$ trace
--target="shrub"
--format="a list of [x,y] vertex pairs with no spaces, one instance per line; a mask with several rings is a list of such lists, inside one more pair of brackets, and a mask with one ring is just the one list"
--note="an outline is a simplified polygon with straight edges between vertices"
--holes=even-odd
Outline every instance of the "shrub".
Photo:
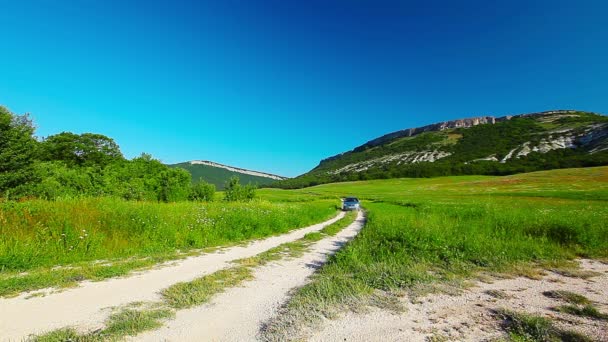
[[206,182],[201,179],[198,183],[192,185],[190,191],[189,200],[196,201],[212,201],[216,190],[215,185]]
[[224,201],[247,201],[255,198],[256,192],[256,188],[254,185],[248,184],[244,186],[241,185],[238,177],[232,177],[227,183],[225,189],[225,194]]

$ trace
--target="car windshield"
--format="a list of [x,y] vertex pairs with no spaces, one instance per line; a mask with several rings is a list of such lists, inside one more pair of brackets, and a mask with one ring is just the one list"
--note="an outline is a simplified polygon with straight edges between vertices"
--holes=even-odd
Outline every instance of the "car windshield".
[[358,202],[358,199],[356,198],[350,197],[352,198],[347,198],[343,201],[346,202]]

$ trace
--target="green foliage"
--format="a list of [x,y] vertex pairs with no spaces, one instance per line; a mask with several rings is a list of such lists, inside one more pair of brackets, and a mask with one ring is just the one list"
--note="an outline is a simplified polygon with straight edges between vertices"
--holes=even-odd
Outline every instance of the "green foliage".
[[27,115],[19,116],[13,114],[4,107],[0,107],[0,193],[7,199],[35,198],[48,199],[107,196],[133,200],[148,200],[170,202],[187,200],[192,194],[190,174],[185,170],[169,167],[145,154],[132,160],[125,160],[118,146],[113,139],[100,134],[89,133],[79,134],[65,132],[47,137],[40,143],[33,138],[34,128]]
[[5,192],[8,190],[31,180],[33,176],[32,171],[37,151],[38,145],[33,136],[34,132],[33,124],[27,115],[18,116],[10,112],[7,108],[0,106],[0,192]]
[[78,135],[70,132],[64,132],[47,137],[41,144],[41,152],[42,160],[47,161],[63,161],[68,167],[81,166],[104,166],[116,161],[124,159],[118,145],[110,138],[100,134],[86,133]]
[[171,202],[188,200],[191,193],[191,186],[190,175],[184,170],[170,168],[147,155],[143,155],[132,160],[118,160],[102,168],[98,166],[69,166],[62,161],[39,162],[34,164],[31,172],[33,181],[15,187],[9,191],[12,198],[32,197],[51,200],[62,198],[91,197],[103,196],[116,197],[128,200],[142,200]]
[[[142,154],[141,156],[129,161],[119,162],[108,165],[103,171],[105,192],[107,195],[114,196],[129,200],[172,201],[186,200],[189,193],[189,176],[182,172],[175,172],[159,161],[154,159],[148,154]],[[188,177],[188,181],[184,180]]]
[[190,189],[189,200],[196,201],[213,201],[215,193],[216,190],[215,185],[207,183],[201,179],[199,182],[192,184]]
[[225,201],[233,202],[234,201],[247,201],[251,200],[255,198],[256,192],[256,188],[254,185],[248,184],[244,186],[241,185],[238,177],[232,177],[226,184],[224,192],[225,197],[224,198]]
[[191,180],[190,175],[186,170],[166,168],[166,170],[160,173],[159,178],[160,181],[159,201],[168,202],[172,202],[186,199],[190,194]]

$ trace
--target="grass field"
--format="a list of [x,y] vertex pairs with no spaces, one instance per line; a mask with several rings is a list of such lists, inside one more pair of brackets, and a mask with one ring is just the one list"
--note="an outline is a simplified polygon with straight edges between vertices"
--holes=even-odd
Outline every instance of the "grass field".
[[[280,319],[271,323],[265,333],[272,334],[289,333],[289,326],[320,317],[330,317],[338,311],[359,308],[363,305],[374,305],[394,309],[395,298],[404,294],[419,295],[445,286],[458,287],[466,279],[487,273],[497,273],[537,277],[543,267],[576,274],[572,260],[581,257],[608,260],[608,167],[558,170],[501,177],[467,176],[426,179],[396,179],[328,184],[299,190],[260,189],[257,194],[262,200],[246,203],[211,202],[206,204],[129,202],[106,199],[89,199],[57,201],[0,202],[0,295],[9,295],[30,289],[71,284],[84,279],[96,280],[120,275],[201,249],[282,233],[294,228],[321,221],[333,215],[339,198],[346,196],[359,196],[368,214],[367,225],[358,236],[335,255],[313,277],[311,282],[296,292]],[[594,314],[591,309],[564,306],[563,310],[577,310],[586,315]],[[304,241],[316,241],[324,235],[316,233],[305,236]],[[336,225],[322,234],[335,234],[343,225]]]
[[26,290],[58,285],[65,286],[84,279],[96,280],[127,274],[130,270],[154,265],[159,262],[185,256],[188,252],[208,247],[221,246],[282,233],[325,220],[334,215],[338,201],[325,200],[284,203],[261,201],[242,203],[213,202],[207,203],[183,202],[179,203],[132,202],[107,198],[52,201],[0,202],[0,295],[7,295]]
[[595,168],[558,170],[501,177],[464,176],[429,179],[398,179],[328,184],[295,191],[265,190],[272,197],[311,195],[327,196],[354,195],[364,199],[363,204],[368,213],[368,224],[355,239],[338,253],[313,277],[313,281],[298,291],[289,304],[284,320],[276,322],[269,327],[269,332],[285,331],[285,325],[293,324],[294,318],[330,316],[337,310],[359,307],[363,304],[389,305],[391,297],[414,293],[433,284],[452,284],[482,272],[500,272],[534,277],[537,267],[552,268],[572,267],[571,260],[578,257],[608,259],[608,167]]

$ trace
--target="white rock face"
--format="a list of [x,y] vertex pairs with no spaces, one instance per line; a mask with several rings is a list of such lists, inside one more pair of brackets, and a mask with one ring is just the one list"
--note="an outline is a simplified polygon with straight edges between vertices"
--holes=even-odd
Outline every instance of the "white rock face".
[[283,180],[288,178],[271,174],[255,171],[244,169],[229,166],[209,161],[195,160],[190,162],[191,165],[204,165],[221,168],[231,171],[239,173],[268,178],[278,180]]
[[473,160],[473,162],[478,161],[498,161],[498,160],[495,155],[490,155],[490,156],[483,158],[481,158]]
[[359,172],[364,171],[372,167],[388,164],[396,161],[397,165],[406,164],[411,164],[421,162],[433,162],[439,159],[444,158],[451,154],[448,152],[435,150],[433,151],[407,152],[389,155],[356,163],[350,164],[339,169],[328,172],[331,174],[339,174],[345,172]]
[[508,159],[512,158],[513,153],[518,149],[516,148],[512,150],[501,160],[500,161],[501,163],[505,163]]
[[[576,145],[574,143],[576,137],[572,136],[563,135],[554,138],[549,136],[549,139],[545,139],[541,140],[537,146],[530,147],[530,142],[524,143],[519,151],[515,157],[525,156],[532,152],[546,153],[552,150],[562,149],[569,148],[576,148]],[[511,157],[509,155],[509,158],[503,159],[505,161]]]

